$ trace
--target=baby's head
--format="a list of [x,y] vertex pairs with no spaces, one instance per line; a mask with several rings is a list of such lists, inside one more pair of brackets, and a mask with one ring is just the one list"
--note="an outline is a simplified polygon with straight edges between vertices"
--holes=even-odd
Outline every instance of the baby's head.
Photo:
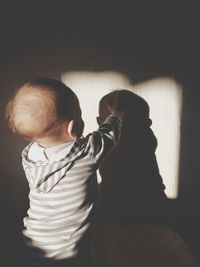
[[81,117],[81,111],[78,99],[74,92],[64,84],[58,80],[41,78],[30,81],[25,84],[16,91],[14,95],[8,103],[6,109],[6,117],[9,123],[10,128],[16,133],[28,140],[34,140],[36,141],[46,139],[58,140],[60,138],[64,138],[68,136],[79,137],[82,135],[84,124]]

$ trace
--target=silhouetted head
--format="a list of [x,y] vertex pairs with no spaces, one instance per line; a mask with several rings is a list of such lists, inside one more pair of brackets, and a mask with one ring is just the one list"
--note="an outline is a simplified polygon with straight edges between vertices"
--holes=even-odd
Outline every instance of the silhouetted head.
[[71,89],[61,82],[53,79],[40,78],[28,82],[18,89],[8,103],[6,109],[6,117],[13,132],[29,140],[36,140],[45,137],[60,135],[58,133],[66,127],[66,131],[70,122],[73,121],[73,124],[70,129],[72,135],[80,137],[82,135],[84,124],[81,117],[81,111],[78,99],[74,92]]
[[108,107],[107,103],[111,104],[115,102],[116,95],[120,95],[120,98],[118,100],[119,109],[125,109],[126,111],[124,118],[124,121],[133,121],[133,118],[136,122],[137,118],[140,122],[145,118],[148,118],[149,114],[149,108],[147,102],[142,98],[136,94],[128,90],[124,89],[118,89],[120,90],[115,90],[110,93],[106,95],[100,100],[99,105],[99,117],[97,117],[97,121],[100,125],[110,113]]

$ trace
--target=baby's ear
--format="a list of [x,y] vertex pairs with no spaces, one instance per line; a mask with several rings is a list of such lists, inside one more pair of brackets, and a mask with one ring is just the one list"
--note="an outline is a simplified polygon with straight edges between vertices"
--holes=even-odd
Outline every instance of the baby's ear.
[[68,133],[71,138],[76,139],[77,135],[75,130],[74,127],[74,123],[75,125],[74,120],[71,120],[68,124],[68,128],[67,129]]
[[73,138],[73,139],[80,138],[82,136],[84,127],[84,121],[83,123],[82,119],[78,120],[72,120],[68,123],[68,127],[67,129],[69,136]]

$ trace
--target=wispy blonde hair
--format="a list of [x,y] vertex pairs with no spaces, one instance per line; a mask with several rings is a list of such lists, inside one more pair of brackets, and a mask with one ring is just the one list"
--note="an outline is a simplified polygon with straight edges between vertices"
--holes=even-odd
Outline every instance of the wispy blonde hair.
[[13,132],[25,138],[30,140],[35,138],[42,137],[52,134],[58,127],[61,122],[73,119],[75,113],[79,104],[77,97],[71,89],[61,82],[57,80],[52,79],[40,78],[31,81],[25,84],[21,88],[17,89],[13,96],[8,103],[6,107],[5,115],[9,125]]

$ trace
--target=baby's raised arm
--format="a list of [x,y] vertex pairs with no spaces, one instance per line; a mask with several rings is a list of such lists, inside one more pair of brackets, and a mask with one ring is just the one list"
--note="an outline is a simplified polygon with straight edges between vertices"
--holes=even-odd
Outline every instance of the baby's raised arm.
[[124,90],[118,90],[112,92],[105,96],[103,98],[100,102],[101,109],[103,109],[103,112],[107,117],[104,121],[100,126],[98,130],[90,134],[89,142],[90,144],[92,158],[93,156],[98,164],[108,152],[119,142],[122,122],[123,117],[126,111],[130,109],[134,104],[130,102],[130,95]]

